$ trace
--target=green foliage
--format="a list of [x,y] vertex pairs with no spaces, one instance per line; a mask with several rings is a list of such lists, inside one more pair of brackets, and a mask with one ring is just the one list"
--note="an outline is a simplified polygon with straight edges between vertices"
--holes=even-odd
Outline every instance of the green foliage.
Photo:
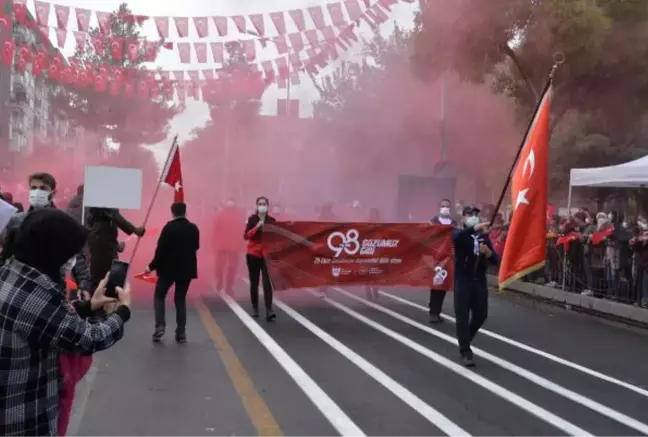
[[212,120],[222,122],[238,122],[245,123],[260,113],[262,92],[258,93],[246,93],[247,89],[262,83],[261,74],[253,69],[247,58],[243,45],[236,41],[225,42],[226,57],[222,68],[217,71],[219,81],[223,84],[222,91],[209,96],[205,99],[209,106]]
[[[362,63],[343,62],[332,74],[316,85],[320,91],[320,98],[314,105],[314,116],[322,121],[342,123],[346,120],[353,120],[362,111],[372,106],[376,101],[376,87],[383,85],[386,78],[393,72],[393,68],[408,63],[408,46],[409,34],[397,26],[389,38],[384,38],[379,32],[375,32],[372,39],[365,42]],[[354,123],[348,127],[353,128]]]
[[[555,80],[556,90],[553,113],[555,126],[562,125],[554,134],[552,159],[556,185],[565,183],[569,167],[614,164],[648,153],[646,142],[638,143],[639,133],[645,125],[645,101],[648,96],[648,1],[641,0],[456,0],[451,3],[441,0],[427,0],[417,20],[418,27],[413,40],[413,64],[415,72],[423,79],[434,78],[446,69],[456,70],[463,78],[475,81],[492,80],[494,91],[510,96],[517,104],[521,120],[528,120],[553,63],[554,55],[558,52],[565,54],[565,63],[558,69]],[[571,114],[571,119],[560,123],[565,114]]]
[[[161,84],[159,95],[155,100],[151,98],[143,100],[136,96],[127,98],[123,93],[123,87],[117,95],[112,95],[109,90],[105,92],[97,92],[93,86],[82,88],[68,88],[66,93],[60,95],[57,103],[60,110],[71,120],[87,129],[109,137],[123,146],[128,145],[154,144],[166,138],[170,120],[179,112],[179,108],[166,101]],[[126,3],[122,3],[110,16],[110,32],[105,36],[98,27],[91,29],[83,47],[78,45],[73,59],[86,68],[97,69],[107,65],[120,67],[136,82],[150,72],[145,61],[144,38],[140,32],[140,25],[133,15]],[[110,48],[112,38],[117,38],[124,43],[124,55],[122,59],[114,60]],[[139,57],[132,62],[128,56],[127,47],[129,41],[139,41]],[[103,53],[96,53],[92,40],[98,37],[103,39],[105,49]]]

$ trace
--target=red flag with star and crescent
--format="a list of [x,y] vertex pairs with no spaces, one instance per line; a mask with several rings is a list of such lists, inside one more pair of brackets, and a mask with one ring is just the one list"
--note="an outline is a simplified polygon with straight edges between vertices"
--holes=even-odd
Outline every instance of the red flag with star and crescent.
[[509,284],[544,266],[546,259],[546,213],[548,201],[548,169],[550,126],[550,112],[552,96],[552,87],[550,83],[543,95],[528,132],[519,159],[512,176],[511,184],[513,213],[499,271],[499,286],[500,290]]
[[164,172],[162,181],[174,189],[174,202],[184,202],[184,191],[179,148],[177,142],[174,142],[170,153],[170,158]]

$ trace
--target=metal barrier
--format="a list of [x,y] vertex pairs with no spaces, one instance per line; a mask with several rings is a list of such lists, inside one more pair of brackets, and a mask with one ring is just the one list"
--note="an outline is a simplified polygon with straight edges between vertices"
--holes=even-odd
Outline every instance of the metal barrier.
[[[567,245],[557,245],[555,239],[548,239],[547,244],[547,253],[545,267],[524,277],[521,281],[562,289],[566,291],[583,294],[624,303],[648,307],[648,266],[641,266],[635,253],[628,244],[593,245],[574,240]],[[497,276],[497,268],[491,268],[489,273]]]

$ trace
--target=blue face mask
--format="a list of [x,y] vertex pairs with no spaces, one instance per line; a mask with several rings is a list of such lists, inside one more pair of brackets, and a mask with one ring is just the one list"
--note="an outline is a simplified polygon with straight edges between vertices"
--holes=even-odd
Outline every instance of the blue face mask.
[[465,221],[466,226],[471,228],[474,227],[480,223],[480,219],[479,216],[469,216]]

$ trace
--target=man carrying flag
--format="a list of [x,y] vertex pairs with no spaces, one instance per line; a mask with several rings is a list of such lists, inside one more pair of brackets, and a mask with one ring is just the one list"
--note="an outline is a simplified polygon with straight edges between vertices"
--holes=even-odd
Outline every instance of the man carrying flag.
[[487,318],[488,298],[488,286],[486,274],[488,261],[495,265],[500,261],[487,234],[489,223],[480,223],[479,209],[471,206],[465,206],[462,211],[462,229],[453,230],[452,236],[455,252],[455,268],[454,305],[457,337],[462,361],[465,366],[471,367],[475,365],[471,348],[471,342]]
[[[495,218],[501,205],[507,186],[511,182],[513,206],[513,215],[499,270],[499,288],[503,289],[506,285],[544,266],[546,243],[546,220],[548,177],[549,121],[552,92],[551,78],[558,65],[556,62],[516,158],[493,214]],[[474,366],[471,342],[485,321],[488,313],[488,289],[486,279],[486,260],[496,265],[499,260],[487,235],[489,223],[480,223],[477,208],[465,207],[463,213],[464,229],[452,232],[455,249],[455,286],[454,290],[457,337],[463,364],[467,366]]]

